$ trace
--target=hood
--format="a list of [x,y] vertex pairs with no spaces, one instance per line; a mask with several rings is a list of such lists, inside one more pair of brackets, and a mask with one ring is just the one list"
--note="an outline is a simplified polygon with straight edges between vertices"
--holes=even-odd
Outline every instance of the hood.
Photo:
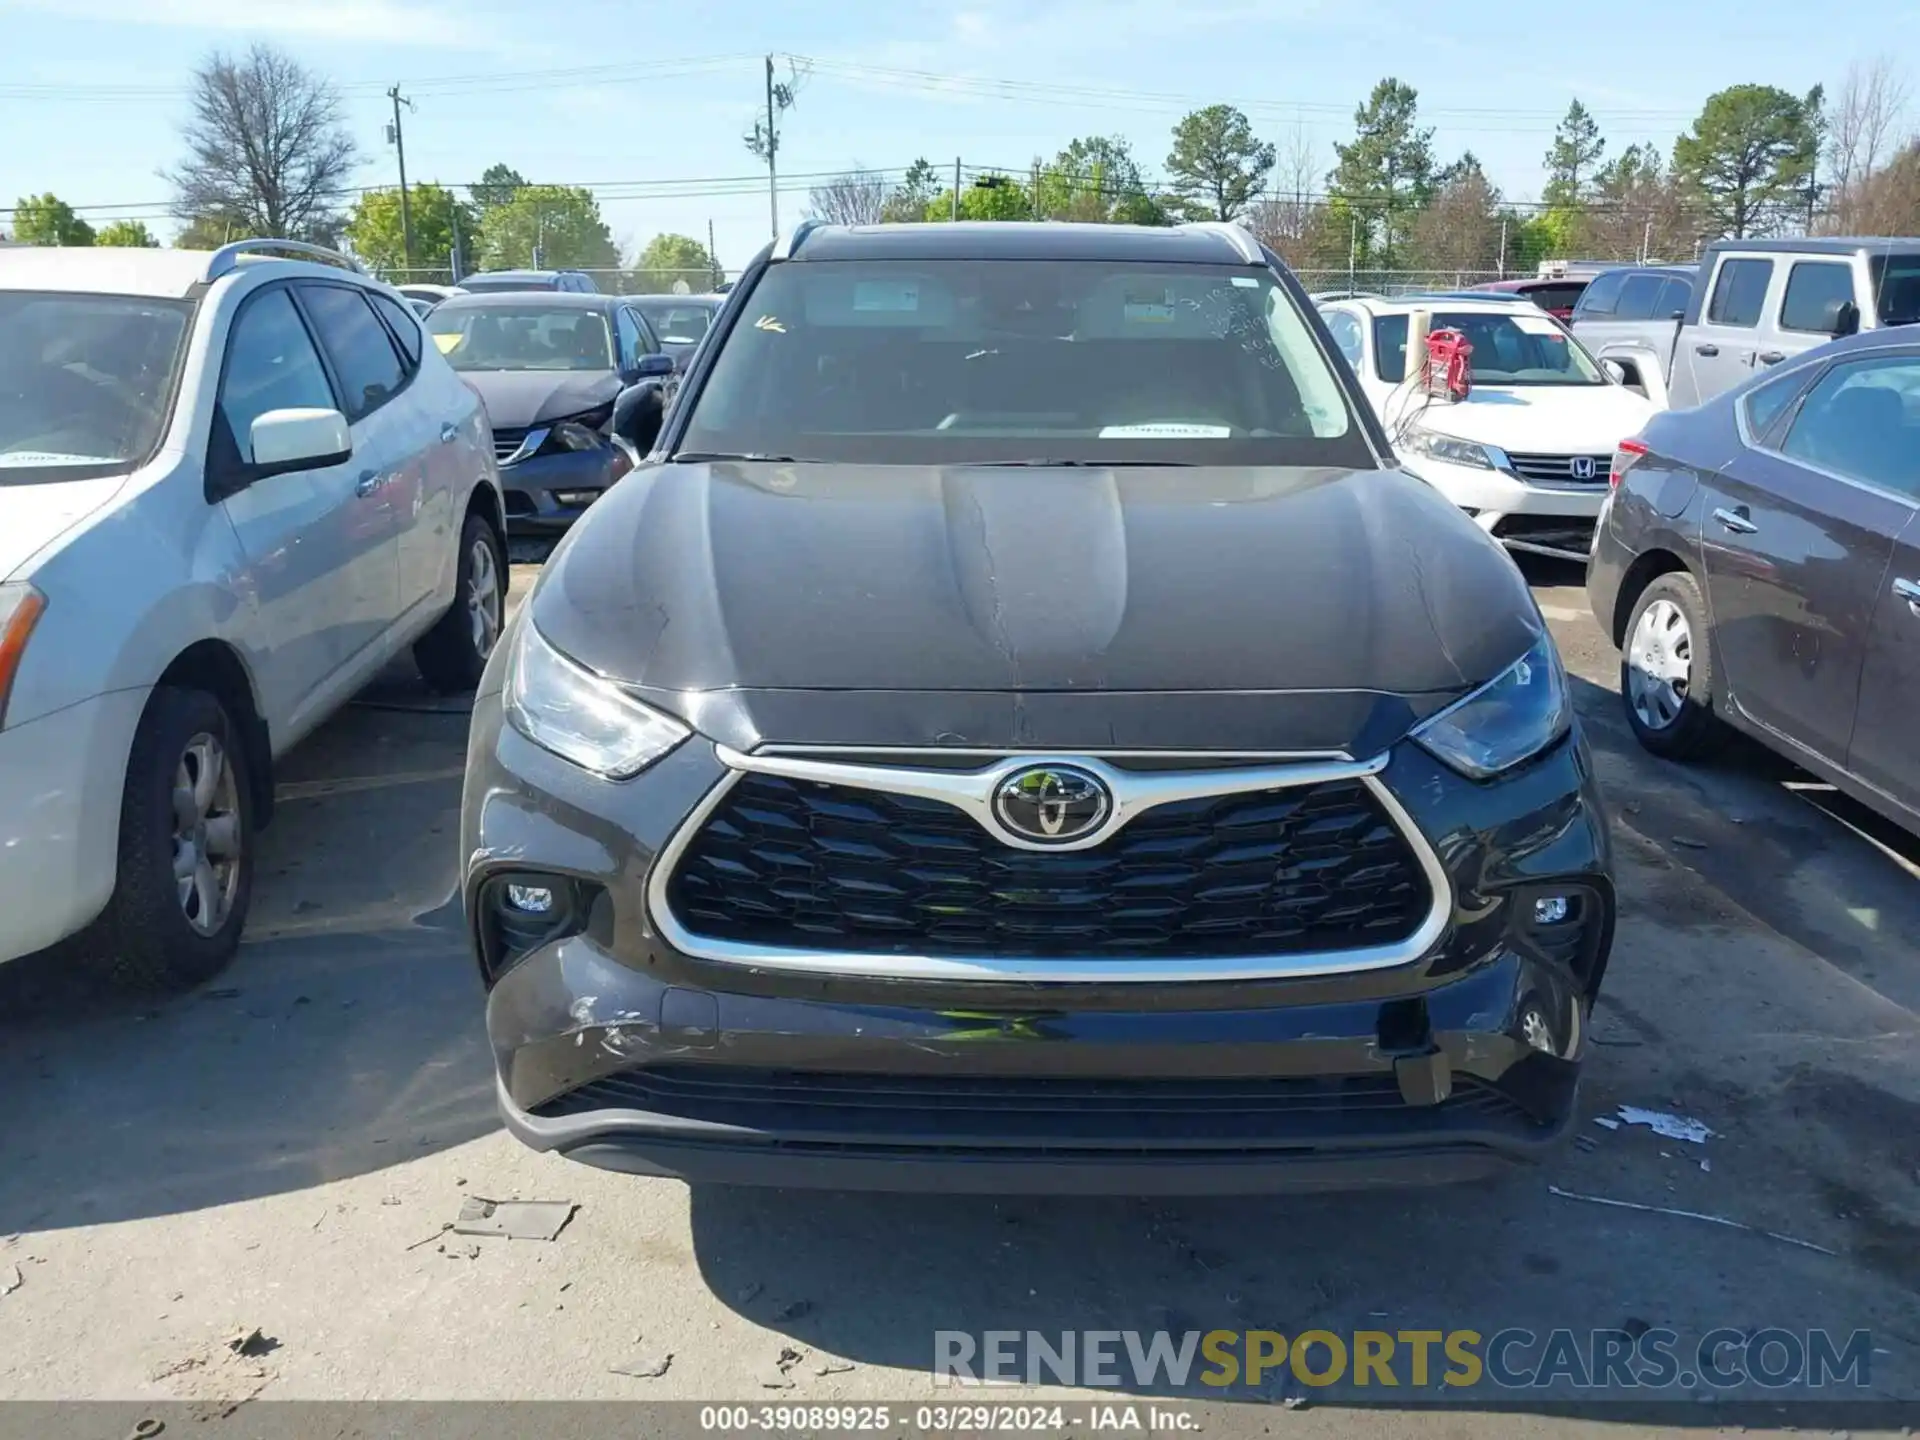
[[[1039,742],[1218,748],[1230,728],[1247,748],[1305,748],[1302,735],[1275,733],[1273,696],[1295,696],[1319,747],[1335,748],[1381,721],[1376,702],[1390,696],[1395,739],[1413,719],[1492,677],[1527,649],[1541,624],[1524,581],[1496,544],[1424,483],[1393,470],[904,467],[719,463],[657,466],[638,470],[594,507],[548,564],[529,613],[551,643],[593,669],[631,684],[713,736],[720,692],[758,692],[753,737],[814,740],[807,717],[835,716],[824,728],[841,744],[1004,739],[1022,715],[1053,714],[1060,728]],[[896,715],[884,735],[854,732],[881,710]]]
[[622,388],[614,371],[465,371],[460,376],[482,398],[491,426],[496,429],[524,429],[539,424],[572,417],[610,403]]
[[1659,409],[1644,397],[1618,384],[1586,386],[1551,386],[1475,387],[1465,402],[1427,404],[1417,423],[1435,432],[1523,454],[1609,454],[1620,440],[1637,434]]
[[108,502],[126,482],[125,476],[38,483],[5,483],[0,471],[0,581],[10,577],[35,554],[79,522]]

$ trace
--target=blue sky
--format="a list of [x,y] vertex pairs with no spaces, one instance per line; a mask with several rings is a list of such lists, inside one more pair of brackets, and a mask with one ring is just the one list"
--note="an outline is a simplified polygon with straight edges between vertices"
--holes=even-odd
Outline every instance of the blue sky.
[[[1822,8],[1773,0],[1615,0],[1603,7],[1487,0],[1465,5],[1376,0],[850,0],[815,5],[767,0],[244,0],[0,0],[0,205],[50,189],[97,220],[141,214],[165,235],[163,169],[175,160],[187,73],[206,52],[267,40],[338,82],[367,159],[358,184],[394,179],[383,90],[396,80],[418,96],[407,122],[409,178],[463,183],[497,160],[540,182],[630,184],[602,205],[617,240],[631,250],[662,229],[703,236],[711,219],[723,263],[740,266],[769,233],[766,190],[691,183],[757,171],[740,140],[762,92],[761,53],[813,57],[787,121],[781,169],[798,177],[862,164],[895,171],[922,154],[949,172],[957,154],[969,165],[1022,167],[1080,133],[1124,134],[1152,176],[1160,173],[1171,125],[1185,108],[1217,99],[1242,103],[1267,139],[1307,145],[1323,171],[1367,89],[1389,74],[1415,85],[1443,161],[1470,147],[1511,197],[1534,197],[1554,122],[1576,94],[1598,115],[1614,150],[1637,140],[1668,146],[1713,89],[1744,81],[1834,89],[1852,61],[1920,53],[1920,2],[1849,0]],[[783,225],[804,211],[804,189],[781,194]]]

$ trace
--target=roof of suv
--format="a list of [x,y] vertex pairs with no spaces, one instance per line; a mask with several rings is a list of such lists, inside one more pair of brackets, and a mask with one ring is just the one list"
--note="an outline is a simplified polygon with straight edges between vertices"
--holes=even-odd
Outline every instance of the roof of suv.
[[1920,237],[1801,237],[1796,238],[1745,239],[1739,240],[1727,239],[1711,242],[1710,248],[1765,253],[1803,253],[1845,255],[1896,252],[1905,254],[1920,251]]
[[1443,309],[1456,313],[1482,313],[1503,315],[1545,313],[1535,309],[1530,302],[1495,293],[1481,295],[1457,294],[1430,294],[1395,297],[1359,296],[1319,302],[1323,305],[1346,305],[1358,307],[1374,315],[1409,314],[1417,310]]
[[435,306],[435,313],[480,309],[523,308],[532,305],[544,309],[576,309],[604,312],[633,298],[602,293],[534,290],[500,290],[469,293],[457,290]]
[[1259,253],[1252,235],[1243,231],[1245,248],[1221,227],[1194,225],[1160,227],[1052,222],[962,222],[933,225],[805,226],[787,242],[793,260],[822,261],[861,259],[964,260],[1079,260],[1244,265],[1262,263],[1250,257]]
[[[215,251],[125,247],[9,247],[0,251],[0,289],[63,291],[182,299],[206,282]],[[284,273],[337,278],[350,274],[364,283],[373,283],[367,276],[331,265],[265,253],[239,255],[234,268],[248,271],[269,266]]]

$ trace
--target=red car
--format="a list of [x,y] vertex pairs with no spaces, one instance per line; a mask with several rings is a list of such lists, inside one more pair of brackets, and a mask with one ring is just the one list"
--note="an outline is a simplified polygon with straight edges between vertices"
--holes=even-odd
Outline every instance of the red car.
[[1570,320],[1575,305],[1592,277],[1575,277],[1547,278],[1531,277],[1489,282],[1469,287],[1471,291],[1493,292],[1524,295],[1540,308],[1564,322]]

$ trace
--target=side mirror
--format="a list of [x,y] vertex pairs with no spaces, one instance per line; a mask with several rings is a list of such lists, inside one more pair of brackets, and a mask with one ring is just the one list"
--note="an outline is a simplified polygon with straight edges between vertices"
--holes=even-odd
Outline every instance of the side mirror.
[[1610,380],[1618,384],[1624,384],[1626,380],[1626,373],[1623,367],[1616,361],[1612,359],[1602,359],[1601,368]]
[[254,419],[249,430],[253,460],[248,472],[253,480],[296,470],[320,468],[345,462],[353,452],[347,419],[338,410],[314,408],[290,408],[265,412]]
[[1826,323],[1826,333],[1835,338],[1844,338],[1858,332],[1860,323],[1859,306],[1850,300],[1834,300],[1828,302],[1824,308],[1823,318]]
[[675,373],[676,366],[672,357],[663,353],[649,353],[639,357],[635,374],[641,379],[668,377]]
[[651,451],[664,423],[664,403],[661,387],[653,384],[636,384],[622,391],[615,400],[610,425],[611,433],[628,444],[639,456]]

